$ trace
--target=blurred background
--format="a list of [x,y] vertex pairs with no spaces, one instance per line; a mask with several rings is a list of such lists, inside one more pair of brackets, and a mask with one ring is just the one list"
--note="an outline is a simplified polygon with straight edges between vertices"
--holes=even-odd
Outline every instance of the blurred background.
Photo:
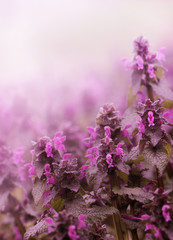
[[[1,128],[9,135],[16,124],[17,117],[21,128],[21,120],[27,129],[30,125],[25,121],[31,120],[40,134],[46,133],[49,125],[58,127],[58,122],[62,122],[62,119],[73,120],[85,126],[93,122],[100,106],[106,102],[113,102],[117,108],[124,108],[126,100],[128,88],[130,84],[130,74],[125,72],[121,57],[133,58],[133,39],[141,34],[149,40],[152,52],[158,50],[158,48],[166,46],[166,55],[171,59],[173,28],[172,29],[173,16],[172,12],[173,6],[173,0],[164,1],[158,0],[93,0],[28,0],[0,0],[0,91],[1,123]],[[172,66],[167,62],[171,70]]]

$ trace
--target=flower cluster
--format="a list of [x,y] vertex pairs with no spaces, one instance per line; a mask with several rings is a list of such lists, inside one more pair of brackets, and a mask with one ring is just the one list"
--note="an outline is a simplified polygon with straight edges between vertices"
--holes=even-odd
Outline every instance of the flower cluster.
[[[173,139],[172,116],[173,101],[171,89],[166,88],[162,80],[164,68],[161,64],[164,60],[163,49],[154,54],[150,54],[148,41],[141,36],[134,41],[134,58],[132,62],[125,61],[126,65],[132,69],[133,89],[129,90],[128,109],[120,109],[121,113],[117,111],[113,104],[104,104],[100,109],[96,117],[95,126],[90,126],[83,130],[86,122],[82,119],[75,120],[75,116],[68,115],[68,123],[64,120],[60,121],[58,128],[55,119],[51,120],[49,115],[50,124],[45,131],[47,136],[42,137],[40,130],[33,137],[32,147],[24,146],[14,146],[11,151],[5,143],[0,141],[0,211],[3,215],[0,219],[0,239],[49,240],[111,240],[115,239],[120,240],[131,239],[144,240],[169,240],[173,239],[173,190],[172,185],[173,171],[172,148]],[[88,106],[87,114],[90,119],[89,110],[90,106]],[[63,130],[57,132],[57,128]]]

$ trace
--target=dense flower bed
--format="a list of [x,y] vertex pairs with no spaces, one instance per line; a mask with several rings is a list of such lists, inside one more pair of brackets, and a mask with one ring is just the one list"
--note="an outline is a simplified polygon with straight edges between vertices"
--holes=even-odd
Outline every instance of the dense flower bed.
[[[172,159],[173,141],[173,93],[164,77],[164,73],[166,69],[163,65],[165,58],[162,47],[157,53],[150,53],[148,41],[142,37],[138,37],[134,42],[134,60],[123,59],[126,69],[132,70],[132,86],[129,90],[127,108],[116,109],[113,104],[104,104],[97,113],[94,126],[84,126],[83,122],[76,122],[69,117],[59,120],[61,128],[56,129],[55,124],[56,119],[50,115],[45,125],[47,136],[41,136],[40,128],[32,122],[30,114],[26,112],[18,114],[17,110],[13,108],[13,114],[9,115],[9,119],[0,119],[7,122],[7,130],[2,131],[2,139],[0,143],[0,239],[5,240],[16,239],[34,240],[38,239],[43,240],[49,239],[56,240],[87,240],[102,239],[133,240],[148,239],[169,240],[173,239],[173,163]],[[13,138],[8,143],[8,134],[15,125],[17,134],[21,139],[33,137],[32,144],[14,149],[10,148]],[[93,117],[93,112],[88,111],[87,104],[92,104],[87,96],[86,111],[88,118]],[[1,116],[6,116],[4,107],[1,112]],[[88,122],[93,122],[93,118]]]

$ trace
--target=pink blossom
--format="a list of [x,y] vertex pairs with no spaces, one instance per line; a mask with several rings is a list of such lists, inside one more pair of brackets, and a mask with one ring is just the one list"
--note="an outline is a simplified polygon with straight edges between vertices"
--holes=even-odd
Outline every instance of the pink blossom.
[[86,175],[86,169],[90,166],[88,165],[83,165],[80,170],[80,174],[79,178],[80,180],[84,178]]
[[165,47],[161,47],[163,48],[160,48],[156,54],[156,57],[158,61],[165,61],[165,56],[163,52],[164,52],[166,48]]
[[162,236],[161,231],[161,230],[157,228],[156,227],[154,236],[159,240],[164,240]]
[[68,229],[68,236],[72,239],[70,240],[75,240],[79,238],[79,234],[78,236],[75,229],[75,225],[70,225]]
[[113,160],[111,154],[107,154],[106,157],[106,161],[108,164],[108,168],[113,167],[114,167],[113,164]]
[[83,228],[83,229],[87,230],[86,223],[85,224],[84,219],[88,216],[86,215],[80,215],[78,220],[78,224],[77,228],[79,229]]
[[147,214],[145,214],[141,216],[142,221],[143,220],[146,220],[150,218],[151,217]]
[[50,142],[49,141],[46,145],[45,151],[47,155],[47,157],[53,157],[52,150],[52,143]]
[[86,157],[90,159],[91,159],[91,165],[95,165],[96,164],[96,160],[97,160],[99,154],[98,147],[92,147],[87,150],[87,154],[84,156]]
[[154,224],[147,222],[145,226],[145,231],[150,230],[155,230],[156,228]]
[[90,134],[90,139],[91,141],[95,140],[97,135],[96,131],[93,127],[89,127],[87,128]]
[[126,137],[132,138],[131,137],[127,129],[131,127],[131,124],[127,125],[126,125],[122,132],[123,132],[123,136]]
[[170,212],[169,213],[170,207],[169,205],[163,205],[162,209],[162,213],[164,218],[166,222],[171,221]]
[[22,239],[22,235],[21,234],[18,226],[16,226],[14,227],[15,233],[15,239],[13,240],[21,240]]
[[125,63],[124,64],[125,71],[128,71],[131,67],[132,69],[132,63],[126,58],[122,58],[121,61]]
[[148,68],[147,71],[149,75],[149,76],[151,79],[156,77],[155,73],[154,72],[154,68],[153,64],[148,64]]
[[67,153],[63,155],[63,160],[65,160],[69,159],[72,155],[71,153]]
[[64,152],[66,152],[67,151],[65,145],[62,143],[66,140],[66,136],[61,137],[62,133],[63,132],[58,132],[55,136],[53,140],[54,142],[54,144],[57,150]]
[[137,64],[137,68],[138,70],[142,70],[144,67],[144,62],[141,56],[139,55],[137,55],[136,58]]
[[139,133],[141,134],[145,132],[145,125],[139,120],[137,121]]
[[167,118],[166,119],[169,123],[173,124],[173,108],[171,109],[166,111],[163,116],[165,117],[163,118]]
[[124,154],[123,149],[120,147],[125,143],[119,143],[117,146],[116,151],[116,155],[119,156],[123,156]]
[[22,148],[18,148],[14,151],[13,156],[13,160],[16,165],[20,164],[20,163],[24,162],[23,157],[22,159],[23,152],[24,154],[24,150]]
[[29,167],[28,173],[30,174],[28,175],[31,179],[32,175],[36,175],[36,171],[34,166],[32,165],[34,164],[28,163],[27,163],[23,166],[28,167]]
[[111,136],[111,131],[109,126],[105,126],[104,128],[105,132],[105,136],[110,138]]
[[52,218],[48,217],[44,219],[46,220],[45,221],[50,224],[53,224],[54,222]]
[[154,123],[154,119],[153,112],[151,111],[148,112],[148,117],[149,127],[152,126],[156,125]]
[[50,164],[45,164],[45,168],[44,166],[45,170],[44,176],[45,174],[47,178],[47,182],[48,186],[50,184],[55,184],[55,180],[53,176],[51,175],[51,171]]

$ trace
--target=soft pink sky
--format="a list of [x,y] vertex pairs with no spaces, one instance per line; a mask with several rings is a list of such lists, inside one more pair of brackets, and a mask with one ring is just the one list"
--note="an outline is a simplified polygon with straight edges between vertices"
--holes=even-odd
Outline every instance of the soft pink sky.
[[142,34],[149,39],[154,50],[159,46],[165,45],[169,39],[171,43],[173,16],[172,12],[173,6],[173,0],[167,0],[163,1],[155,0],[92,0],[27,0],[0,0],[0,79],[1,83],[23,82],[33,80],[39,80],[39,81],[64,79],[62,81],[74,81],[74,79],[78,79],[85,73],[92,70],[105,74],[109,72],[115,62],[125,56],[130,56],[132,49],[132,42],[135,37]]

